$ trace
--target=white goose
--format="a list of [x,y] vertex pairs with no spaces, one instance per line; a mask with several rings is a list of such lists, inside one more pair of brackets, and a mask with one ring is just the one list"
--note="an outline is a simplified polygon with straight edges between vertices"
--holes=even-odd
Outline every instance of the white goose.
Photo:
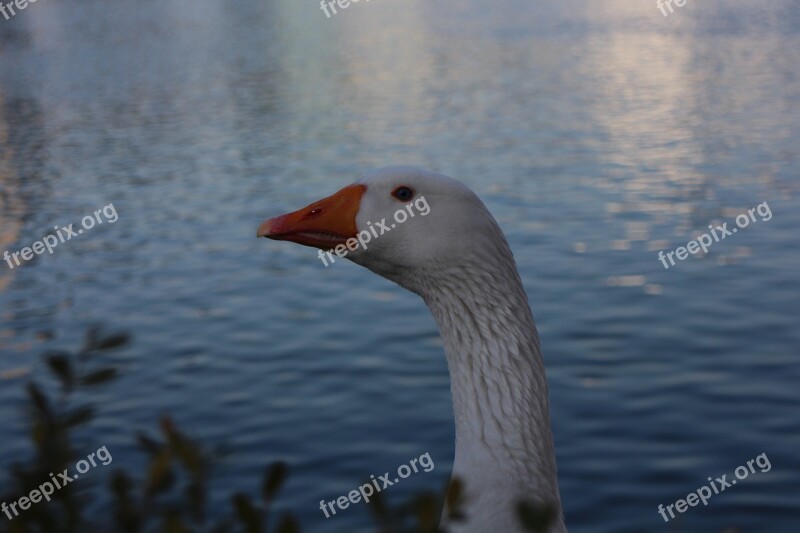
[[453,475],[465,481],[467,522],[446,524],[449,530],[461,533],[522,532],[515,509],[517,501],[524,500],[554,509],[558,515],[550,532],[565,532],[556,473],[556,464],[550,424],[547,387],[539,340],[528,301],[509,246],[498,224],[478,197],[461,182],[442,175],[410,167],[389,167],[378,171],[324,199],[292,213],[266,220],[258,229],[258,236],[329,250],[385,218],[390,229],[396,211],[418,200],[430,207],[426,216],[415,210],[415,216],[373,239],[366,246],[347,253],[347,258],[421,296],[435,317],[443,339],[451,380],[456,436]]

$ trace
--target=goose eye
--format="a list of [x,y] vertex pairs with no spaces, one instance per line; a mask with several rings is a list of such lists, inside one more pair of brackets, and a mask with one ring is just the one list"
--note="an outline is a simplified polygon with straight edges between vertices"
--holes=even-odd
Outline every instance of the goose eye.
[[412,199],[414,195],[414,191],[410,188],[406,186],[398,186],[392,191],[392,195],[397,199],[401,201],[406,202]]

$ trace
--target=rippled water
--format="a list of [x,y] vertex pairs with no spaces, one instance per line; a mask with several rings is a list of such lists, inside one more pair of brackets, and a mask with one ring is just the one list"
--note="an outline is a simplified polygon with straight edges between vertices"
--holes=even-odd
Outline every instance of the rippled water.
[[[542,337],[548,371],[562,498],[572,532],[667,531],[657,510],[764,452],[773,466],[684,514],[676,530],[796,532],[800,526],[798,396],[798,167],[800,130],[800,4],[791,0],[690,2],[665,18],[651,2],[573,0],[560,2],[419,0],[361,2],[327,20],[316,2],[172,0],[117,3],[64,1],[33,4],[0,27],[0,251],[15,251],[113,201],[120,220],[93,229],[22,268],[0,268],[0,462],[6,464],[29,454],[21,412],[24,380],[43,374],[38,355],[50,348],[75,347],[90,323],[132,332],[135,342],[114,358],[125,370],[120,384],[98,393],[102,415],[86,439],[88,452],[106,444],[117,467],[141,465],[130,435],[169,411],[190,433],[211,444],[225,443],[232,452],[215,472],[215,512],[221,513],[232,490],[256,491],[260,467],[275,459],[287,459],[293,472],[280,504],[298,514],[309,532],[367,531],[368,510],[359,504],[326,521],[318,502],[344,494],[365,480],[429,451],[436,468],[392,487],[391,499],[401,500],[420,488],[438,489],[450,473],[454,436],[446,367],[434,322],[419,299],[351,263],[324,269],[310,249],[253,238],[260,220],[321,198],[373,167],[409,162],[461,178],[480,194],[500,221],[514,249]],[[767,201],[774,218],[758,222],[665,271],[656,254],[686,244],[694,235]]]

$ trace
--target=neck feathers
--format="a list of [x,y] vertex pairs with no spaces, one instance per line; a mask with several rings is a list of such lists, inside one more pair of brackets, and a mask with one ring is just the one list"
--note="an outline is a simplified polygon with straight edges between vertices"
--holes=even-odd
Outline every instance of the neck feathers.
[[493,524],[507,522],[507,526],[518,527],[509,515],[497,516],[502,508],[512,514],[517,501],[523,499],[555,510],[561,520],[561,508],[557,482],[555,458],[550,425],[547,387],[539,340],[527,299],[510,250],[502,235],[490,257],[467,258],[459,265],[429,273],[420,292],[436,320],[443,337],[451,382],[456,430],[456,448],[454,475],[464,480],[482,512],[491,509]]

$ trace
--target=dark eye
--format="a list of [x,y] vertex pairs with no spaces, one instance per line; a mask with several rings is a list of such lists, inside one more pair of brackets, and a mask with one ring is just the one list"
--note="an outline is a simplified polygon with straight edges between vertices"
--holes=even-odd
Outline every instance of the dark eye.
[[414,195],[414,191],[410,188],[406,186],[398,186],[392,191],[392,195],[397,199],[403,202],[410,201]]

